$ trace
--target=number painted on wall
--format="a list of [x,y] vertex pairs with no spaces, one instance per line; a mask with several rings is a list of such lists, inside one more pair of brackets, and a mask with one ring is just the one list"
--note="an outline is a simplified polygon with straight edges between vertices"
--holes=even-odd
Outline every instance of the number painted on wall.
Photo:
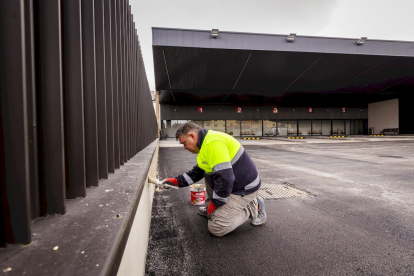
[[273,108],[273,113],[278,113],[278,108],[276,107]]
[[241,107],[237,107],[237,113],[242,113],[242,108]]

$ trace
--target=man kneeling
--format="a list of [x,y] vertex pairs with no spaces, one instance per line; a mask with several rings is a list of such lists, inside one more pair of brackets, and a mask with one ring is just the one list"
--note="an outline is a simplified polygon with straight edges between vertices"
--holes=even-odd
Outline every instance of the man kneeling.
[[176,132],[176,139],[180,141],[184,148],[194,154],[197,154],[197,164],[188,172],[173,178],[167,178],[163,182],[180,187],[188,186],[199,181],[204,177],[206,184],[208,196],[210,200],[207,207],[200,207],[198,211],[200,215],[205,216],[209,219],[208,226],[210,233],[216,236],[222,236],[232,231],[250,218],[252,225],[260,225],[264,223],[266,219],[264,200],[258,194],[261,183],[256,167],[253,161],[238,141],[231,136],[224,133],[204,129],[191,122],[188,122],[181,125]]

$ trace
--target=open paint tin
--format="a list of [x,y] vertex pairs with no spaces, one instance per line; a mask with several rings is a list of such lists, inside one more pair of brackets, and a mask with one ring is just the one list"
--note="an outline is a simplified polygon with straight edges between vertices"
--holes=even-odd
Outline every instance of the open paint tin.
[[206,188],[204,184],[192,184],[194,185],[190,185],[191,199],[191,203],[194,205],[202,205],[205,203],[206,195]]

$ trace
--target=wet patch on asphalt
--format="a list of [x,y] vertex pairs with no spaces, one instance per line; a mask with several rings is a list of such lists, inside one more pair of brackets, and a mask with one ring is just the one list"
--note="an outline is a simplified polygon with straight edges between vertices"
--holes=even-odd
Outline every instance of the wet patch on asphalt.
[[171,199],[169,190],[162,190],[155,193],[153,203],[151,224],[147,254],[145,275],[201,275],[200,271],[192,265],[192,262],[189,247],[187,243],[188,238],[183,228],[180,224],[176,213],[174,213],[174,208]]

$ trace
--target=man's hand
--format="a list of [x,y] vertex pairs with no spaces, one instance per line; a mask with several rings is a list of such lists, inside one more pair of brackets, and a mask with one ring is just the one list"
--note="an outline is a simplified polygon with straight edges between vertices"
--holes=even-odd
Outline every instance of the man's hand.
[[210,220],[210,217],[213,212],[217,207],[214,205],[212,201],[211,200],[207,208],[207,216]]
[[174,186],[178,186],[178,183],[176,178],[167,178],[162,181],[164,184],[169,184]]

